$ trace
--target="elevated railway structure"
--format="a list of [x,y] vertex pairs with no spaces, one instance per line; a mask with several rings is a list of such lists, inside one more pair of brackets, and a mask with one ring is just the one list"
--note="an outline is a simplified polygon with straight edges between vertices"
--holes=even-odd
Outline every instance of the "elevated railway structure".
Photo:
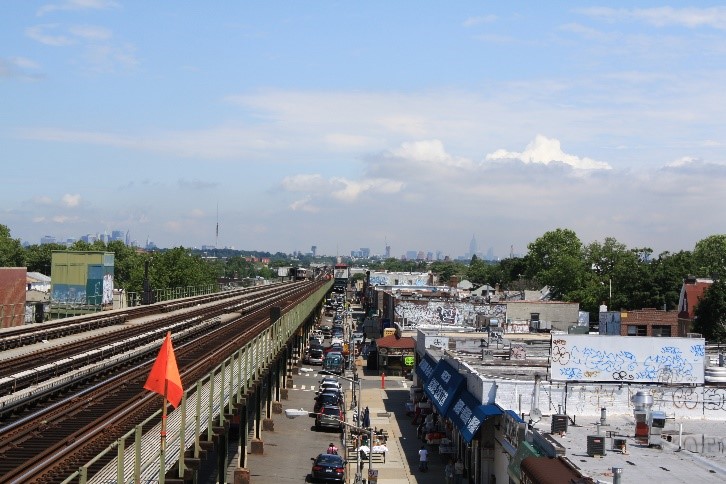
[[[239,441],[236,447],[244,450],[235,456],[240,472],[245,473],[247,449],[263,446],[260,430],[284,397],[294,361],[299,355],[332,282],[304,280],[157,304],[134,309],[64,320],[31,332],[15,331],[0,334],[5,350],[0,353],[0,482],[193,482],[203,468],[209,470],[209,456],[215,456],[218,482],[223,482],[230,434]],[[181,406],[169,414],[166,452],[160,453],[159,428],[163,398],[142,388],[166,331],[171,331],[185,393]]]

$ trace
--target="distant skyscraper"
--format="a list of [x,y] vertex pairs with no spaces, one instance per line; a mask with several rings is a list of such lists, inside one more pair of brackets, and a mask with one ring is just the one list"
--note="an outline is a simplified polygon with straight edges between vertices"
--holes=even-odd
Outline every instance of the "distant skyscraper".
[[406,253],[405,258],[408,260],[415,260],[417,255],[417,251],[413,250],[408,250]]
[[53,236],[47,235],[43,237],[42,237],[40,241],[40,243],[41,245],[46,244],[56,243],[56,238]]
[[390,245],[386,245],[385,248],[385,258],[387,259],[391,257],[391,247]]
[[311,248],[312,256],[313,258],[316,257],[317,247],[318,246],[313,245]]
[[477,254],[477,248],[478,250],[477,242],[474,235],[473,235],[469,245],[469,255],[470,257]]

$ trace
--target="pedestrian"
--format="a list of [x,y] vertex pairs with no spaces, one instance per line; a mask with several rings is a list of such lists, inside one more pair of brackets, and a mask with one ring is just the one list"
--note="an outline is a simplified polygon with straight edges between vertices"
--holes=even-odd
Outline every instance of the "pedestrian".
[[368,456],[366,452],[363,448],[359,448],[359,473],[362,473],[365,461],[368,460]]
[[419,468],[422,472],[426,472],[428,470],[428,466],[427,457],[428,452],[425,446],[426,445],[422,445],[418,453],[419,453],[419,459],[420,461]]
[[369,408],[365,407],[364,411],[363,420],[362,424],[363,428],[369,428],[370,426],[370,415]]
[[455,483],[458,484],[462,484],[463,480],[464,468],[464,466],[460,459],[457,459],[454,465],[454,469]]
[[444,471],[446,484],[453,484],[454,474],[454,463],[453,459],[449,459],[449,460],[446,465]]
[[338,453],[338,448],[331,442],[327,450],[327,454],[333,454],[337,455]]

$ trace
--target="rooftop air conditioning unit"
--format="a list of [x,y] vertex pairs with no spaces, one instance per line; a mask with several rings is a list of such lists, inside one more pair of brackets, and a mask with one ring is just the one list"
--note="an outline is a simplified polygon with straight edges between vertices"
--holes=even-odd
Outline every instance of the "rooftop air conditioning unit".
[[587,453],[590,457],[599,456],[606,456],[605,445],[605,436],[601,435],[588,435],[587,438]]
[[568,428],[568,416],[564,414],[553,414],[551,422],[551,434],[563,434],[567,432]]

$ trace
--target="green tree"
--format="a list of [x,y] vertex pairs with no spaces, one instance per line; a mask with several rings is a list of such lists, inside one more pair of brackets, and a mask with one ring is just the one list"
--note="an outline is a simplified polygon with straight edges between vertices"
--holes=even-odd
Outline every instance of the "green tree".
[[726,338],[726,283],[721,280],[717,280],[707,289],[699,300],[695,308],[695,318],[694,329],[698,332],[702,333],[707,340],[712,341],[723,342]]
[[585,263],[582,244],[573,230],[559,228],[545,234],[528,245],[527,264],[526,276],[531,279],[536,279],[541,283],[550,287],[554,299],[562,299],[569,300],[568,293],[578,291],[581,287],[587,271]]
[[695,275],[703,277],[712,277],[716,278],[726,276],[726,235],[712,235],[696,243],[693,253],[694,265],[697,272]]
[[114,253],[114,287],[129,290],[132,282],[132,275],[135,267],[140,264],[143,265],[139,254],[131,247],[122,242],[123,241],[110,241],[107,245],[104,250]]
[[452,261],[435,261],[431,263],[430,268],[424,268],[424,272],[429,269],[430,269],[432,273],[436,274],[441,284],[447,284],[450,280],[452,276],[456,276],[463,277],[467,272],[467,267],[460,262]]
[[10,230],[7,226],[0,224],[0,267],[25,267],[24,251],[20,240],[11,238]]
[[665,307],[666,310],[675,310],[678,306],[680,296],[680,292],[684,278],[690,274],[694,274],[693,261],[692,253],[688,251],[680,251],[676,253],[664,252],[660,254],[651,262],[650,266],[652,277],[652,288],[654,292],[651,297],[654,302],[652,307],[661,308]]
[[61,244],[53,243],[49,244],[42,244],[32,245],[26,248],[25,253],[26,264],[28,271],[35,272],[39,272],[46,275],[51,275],[52,252],[59,250],[67,250],[67,247]]

